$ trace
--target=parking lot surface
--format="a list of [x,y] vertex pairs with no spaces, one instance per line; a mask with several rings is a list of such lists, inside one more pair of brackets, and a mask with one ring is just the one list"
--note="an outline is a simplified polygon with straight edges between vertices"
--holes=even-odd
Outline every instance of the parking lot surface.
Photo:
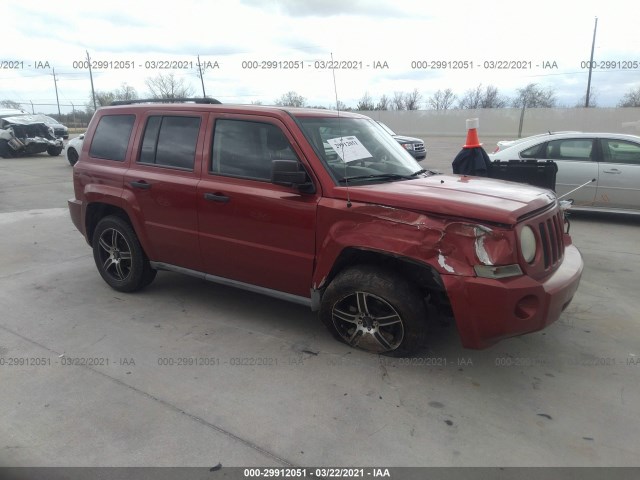
[[[19,159],[0,159],[0,406],[0,466],[225,466],[638,466],[640,455],[640,330],[638,286],[640,267],[640,219],[608,215],[572,215],[571,234],[584,257],[585,273],[576,297],[558,322],[541,332],[507,340],[482,352],[462,349],[453,325],[434,327],[426,349],[417,357],[396,359],[363,353],[336,342],[308,308],[162,271],[152,286],[137,294],[123,294],[110,289],[97,274],[90,249],[70,221],[65,201],[73,195],[70,165],[61,157],[42,155]],[[423,165],[446,171],[464,139],[426,139],[429,153]]]

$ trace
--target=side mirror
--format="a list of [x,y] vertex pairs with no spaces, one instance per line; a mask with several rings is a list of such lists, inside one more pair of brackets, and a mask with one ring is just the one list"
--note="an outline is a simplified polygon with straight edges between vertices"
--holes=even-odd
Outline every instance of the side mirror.
[[272,160],[271,179],[271,183],[287,187],[294,187],[298,188],[302,191],[309,193],[314,191],[313,184],[308,179],[307,173],[303,170],[301,170],[299,162],[295,160]]

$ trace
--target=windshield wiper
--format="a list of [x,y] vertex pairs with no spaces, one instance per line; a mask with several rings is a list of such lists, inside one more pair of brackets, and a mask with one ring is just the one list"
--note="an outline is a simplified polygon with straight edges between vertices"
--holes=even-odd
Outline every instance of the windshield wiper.
[[383,174],[379,174],[363,175],[346,177],[339,180],[339,183],[343,183],[360,180],[391,180],[410,179],[414,178],[414,174],[410,175],[404,175],[388,173]]

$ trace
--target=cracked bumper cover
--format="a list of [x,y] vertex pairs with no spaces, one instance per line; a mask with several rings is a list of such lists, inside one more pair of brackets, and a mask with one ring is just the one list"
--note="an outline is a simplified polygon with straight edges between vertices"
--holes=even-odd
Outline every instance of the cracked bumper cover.
[[567,245],[562,265],[552,274],[541,282],[527,276],[499,280],[476,277],[449,275],[442,276],[449,296],[462,344],[467,348],[480,349],[488,347],[502,339],[540,330],[557,320],[562,312],[570,303],[578,287],[583,269],[583,261],[578,249],[572,245]]

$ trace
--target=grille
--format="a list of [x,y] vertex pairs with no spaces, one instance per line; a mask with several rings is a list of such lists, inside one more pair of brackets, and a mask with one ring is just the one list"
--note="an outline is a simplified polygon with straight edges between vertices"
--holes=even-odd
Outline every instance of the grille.
[[557,211],[556,214],[538,223],[538,229],[542,246],[543,260],[545,269],[553,267],[562,260],[564,253],[563,230],[563,215],[561,211]]
[[425,147],[423,143],[415,143],[414,146],[414,151],[419,152],[423,152],[425,151]]

